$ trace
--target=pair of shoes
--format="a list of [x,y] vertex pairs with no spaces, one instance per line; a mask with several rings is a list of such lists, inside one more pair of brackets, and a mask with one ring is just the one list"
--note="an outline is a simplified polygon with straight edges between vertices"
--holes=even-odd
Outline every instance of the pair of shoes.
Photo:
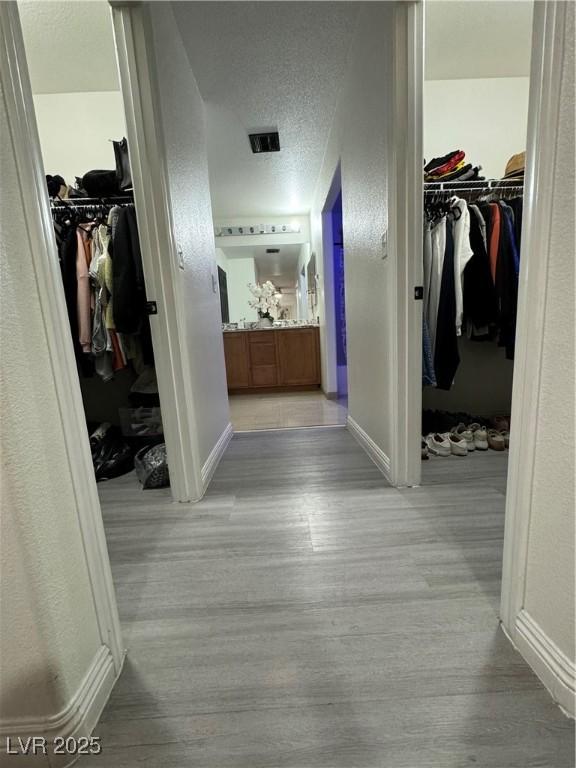
[[455,433],[431,433],[426,438],[426,443],[430,454],[442,457],[451,455],[462,456],[466,456],[468,451],[465,439],[461,436]]
[[425,439],[429,453],[436,456],[449,456],[451,453],[450,443],[446,436],[439,433],[430,433]]
[[472,434],[475,447],[476,450],[483,451],[488,450],[489,446],[487,429],[478,423],[474,423],[469,425],[468,429]]
[[474,433],[471,428],[472,427],[467,427],[464,423],[460,423],[459,425],[451,429],[451,433],[459,436],[464,439],[467,448],[467,452],[472,452],[476,450],[476,446],[474,437]]
[[[488,443],[490,448],[496,451],[505,451],[507,446],[506,441],[504,434],[508,435],[508,433],[502,433],[495,429],[490,429],[488,432]],[[508,439],[509,442],[509,436]]]

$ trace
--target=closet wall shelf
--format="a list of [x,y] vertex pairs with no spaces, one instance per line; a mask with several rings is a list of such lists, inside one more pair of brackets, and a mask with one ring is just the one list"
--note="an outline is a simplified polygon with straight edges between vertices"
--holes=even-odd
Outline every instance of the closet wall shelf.
[[429,193],[441,191],[479,191],[495,189],[516,189],[523,190],[523,181],[516,179],[491,179],[489,180],[470,181],[434,182],[424,182],[424,192]]
[[110,206],[118,205],[123,206],[133,204],[134,200],[132,195],[125,195],[125,196],[97,198],[81,197],[62,199],[51,199],[51,208],[63,208],[92,207],[101,205]]

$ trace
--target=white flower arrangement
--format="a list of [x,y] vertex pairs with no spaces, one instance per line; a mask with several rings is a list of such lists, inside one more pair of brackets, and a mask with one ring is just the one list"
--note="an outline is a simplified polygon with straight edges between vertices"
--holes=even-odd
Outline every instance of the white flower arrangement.
[[248,283],[248,287],[255,298],[248,302],[250,307],[258,311],[259,317],[271,317],[270,312],[278,308],[279,300],[276,295],[278,290],[270,280],[261,285]]

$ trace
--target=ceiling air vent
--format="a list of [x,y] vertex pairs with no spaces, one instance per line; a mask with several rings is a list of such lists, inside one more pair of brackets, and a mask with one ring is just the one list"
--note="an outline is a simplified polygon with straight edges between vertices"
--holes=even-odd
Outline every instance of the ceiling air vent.
[[280,249],[276,248],[267,248],[266,251],[267,254],[275,254],[280,252]]
[[280,151],[279,132],[268,132],[264,133],[249,134],[250,143],[253,153],[263,153]]

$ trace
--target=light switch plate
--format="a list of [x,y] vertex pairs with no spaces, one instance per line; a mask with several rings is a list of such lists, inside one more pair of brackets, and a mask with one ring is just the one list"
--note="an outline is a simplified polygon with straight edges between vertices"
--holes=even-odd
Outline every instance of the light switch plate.
[[212,281],[212,289],[215,294],[218,292],[218,282],[214,274],[211,275]]

